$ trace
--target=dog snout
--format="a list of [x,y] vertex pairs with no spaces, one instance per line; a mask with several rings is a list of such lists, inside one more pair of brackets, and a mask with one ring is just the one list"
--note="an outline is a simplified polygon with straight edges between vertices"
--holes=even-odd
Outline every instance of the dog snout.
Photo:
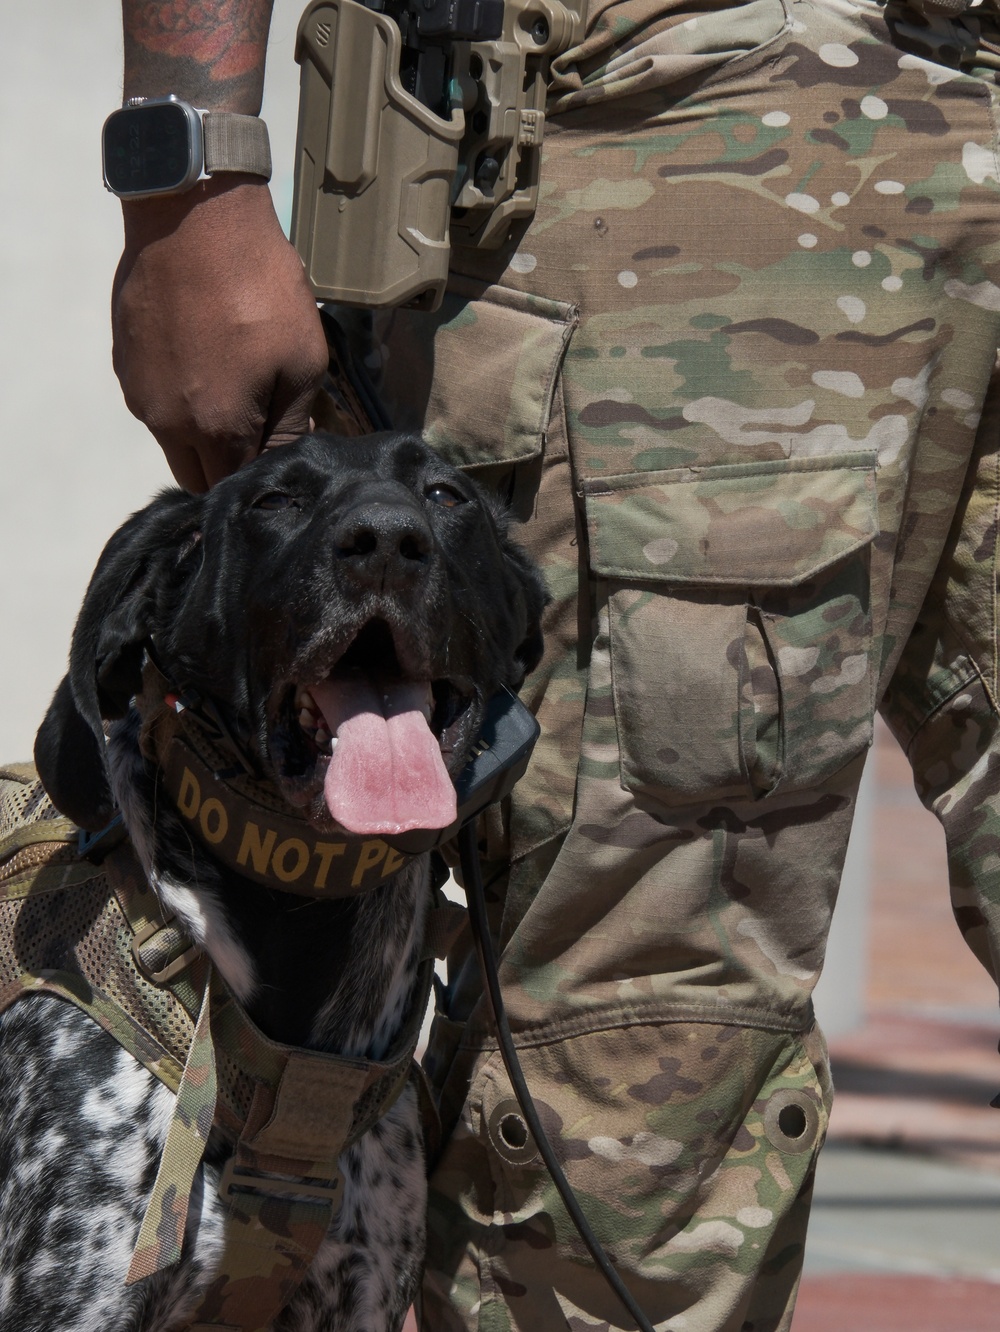
[[433,536],[422,516],[410,507],[379,502],[356,508],[336,525],[334,536],[337,557],[357,580],[368,584],[399,587],[414,583],[423,577],[429,568],[433,546]]

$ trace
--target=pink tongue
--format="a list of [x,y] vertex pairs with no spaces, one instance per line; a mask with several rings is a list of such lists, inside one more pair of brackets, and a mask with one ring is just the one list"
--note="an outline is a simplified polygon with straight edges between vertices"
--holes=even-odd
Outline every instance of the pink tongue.
[[456,794],[439,749],[421,709],[427,697],[427,684],[410,683],[379,687],[361,678],[344,681],[326,681],[310,690],[331,735],[338,739],[325,778],[325,800],[331,816],[346,830],[357,834],[390,835],[416,829],[445,828],[457,818]]

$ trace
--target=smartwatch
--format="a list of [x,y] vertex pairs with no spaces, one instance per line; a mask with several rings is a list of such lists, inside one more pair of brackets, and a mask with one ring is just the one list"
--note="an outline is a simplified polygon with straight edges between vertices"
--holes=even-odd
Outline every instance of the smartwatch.
[[154,98],[133,98],[106,119],[102,133],[103,178],[107,189],[122,199],[138,199],[186,192],[198,181],[220,172],[250,173],[269,179],[272,171],[267,127],[259,117],[227,112],[198,109],[174,95]]

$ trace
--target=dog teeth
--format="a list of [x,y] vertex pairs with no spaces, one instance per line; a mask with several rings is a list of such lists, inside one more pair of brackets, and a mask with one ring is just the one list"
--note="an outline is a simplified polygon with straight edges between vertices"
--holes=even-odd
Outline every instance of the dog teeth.
[[295,706],[298,711],[298,725],[315,739],[317,733],[321,728],[327,734],[321,712],[309,691],[300,687],[296,693]]
[[331,756],[337,744],[337,738],[331,735],[321,711],[317,706],[310,692],[306,688],[299,687],[295,695],[294,704],[298,712],[298,724],[307,735],[322,756]]

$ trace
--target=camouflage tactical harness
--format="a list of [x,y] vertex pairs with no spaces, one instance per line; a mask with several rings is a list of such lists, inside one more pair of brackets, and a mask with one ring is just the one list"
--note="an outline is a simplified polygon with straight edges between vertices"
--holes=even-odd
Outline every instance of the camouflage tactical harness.
[[[345,1058],[273,1043],[254,1026],[205,956],[164,913],[126,837],[104,837],[89,841],[53,807],[29,764],[0,769],[0,1013],[21,996],[40,991],[61,995],[84,1010],[176,1095],[175,1109],[127,1278],[129,1284],[170,1266],[181,1257],[189,1196],[213,1125],[236,1139],[235,1151],[222,1172],[220,1195],[225,1205],[225,1250],[219,1271],[189,1326],[193,1329],[222,1328],[245,1332],[265,1330],[294,1293],[322,1242],[340,1202],[339,1156],[388,1111],[408,1079],[432,976],[432,961],[422,964],[417,997],[403,1030],[384,1061]],[[287,874],[304,855],[295,846],[281,854],[278,827],[263,828],[246,857],[263,864],[264,846]],[[212,841],[227,814],[199,800]],[[199,768],[188,763],[177,774],[198,784]],[[338,853],[321,851],[309,874]]]

